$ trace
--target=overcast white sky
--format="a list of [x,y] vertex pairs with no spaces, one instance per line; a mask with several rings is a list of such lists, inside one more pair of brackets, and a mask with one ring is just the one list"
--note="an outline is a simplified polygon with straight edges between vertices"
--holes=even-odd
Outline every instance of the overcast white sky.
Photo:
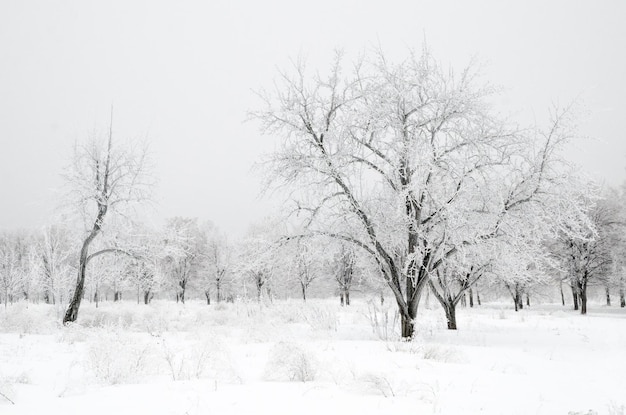
[[255,123],[242,123],[257,101],[251,91],[270,85],[278,67],[285,67],[289,58],[306,53],[310,65],[324,67],[325,59],[335,47],[354,53],[378,44],[395,57],[420,44],[425,36],[436,57],[459,68],[475,54],[486,63],[485,77],[505,88],[500,102],[508,110],[519,110],[524,117],[544,120],[551,102],[566,103],[579,96],[589,113],[581,132],[598,140],[581,144],[571,157],[585,168],[614,185],[626,178],[626,138],[623,125],[626,113],[626,4],[622,1],[363,1],[318,0],[314,1],[117,1],[1,0],[0,5],[0,229],[41,226],[49,220],[61,174],[74,141],[107,126],[110,106],[114,105],[116,136],[149,137],[156,164],[158,216],[192,216],[211,220],[230,233],[241,234],[251,222],[269,211],[270,201],[257,199],[260,184],[249,169],[262,152],[272,150],[272,139],[260,136]]

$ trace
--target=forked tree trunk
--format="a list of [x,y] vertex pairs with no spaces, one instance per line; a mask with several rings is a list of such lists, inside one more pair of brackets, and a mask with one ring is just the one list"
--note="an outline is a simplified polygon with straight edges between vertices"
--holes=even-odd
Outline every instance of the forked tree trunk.
[[146,291],[145,290],[143,296],[144,300],[144,304],[147,305],[148,305],[153,297],[153,295],[151,291],[149,290]]
[[444,309],[447,321],[447,328],[450,330],[456,330],[457,328],[456,315],[456,308],[454,304],[453,303],[449,303]]
[[[207,305],[210,305],[211,303],[210,297],[210,293],[209,291],[205,291],[205,296],[207,301]],[[218,304],[219,302],[219,295],[218,297]]]
[[429,281],[430,290],[433,294],[444,310],[446,318],[447,324],[447,328],[450,330],[457,330],[456,311],[456,307],[461,300],[464,293],[458,293],[454,299],[448,292],[438,292],[435,285],[432,281]]
[[515,283],[513,287],[507,283],[505,283],[505,285],[511,296],[514,302],[514,308],[516,312],[522,309],[523,309],[523,299],[519,284]]

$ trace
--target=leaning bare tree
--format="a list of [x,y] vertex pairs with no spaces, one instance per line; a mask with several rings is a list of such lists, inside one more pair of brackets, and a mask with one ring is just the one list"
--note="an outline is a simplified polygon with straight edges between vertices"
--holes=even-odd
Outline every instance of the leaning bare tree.
[[106,137],[94,137],[85,143],[76,144],[72,160],[64,175],[69,190],[68,201],[72,208],[78,208],[89,225],[85,232],[79,256],[78,273],[73,296],[63,319],[63,324],[76,321],[84,290],[87,266],[94,257],[106,253],[119,251],[118,247],[106,247],[94,252],[89,252],[92,243],[102,231],[106,218],[137,202],[146,201],[149,197],[152,182],[148,173],[149,166],[147,148],[133,145],[125,146],[113,139],[112,121]]
[[[499,235],[511,216],[520,215],[524,207],[545,199],[555,187],[554,160],[565,137],[558,113],[552,129],[545,135],[518,131],[496,117],[488,105],[493,89],[480,83],[472,65],[458,75],[443,67],[425,49],[420,53],[413,53],[403,62],[391,64],[381,52],[355,63],[350,73],[344,73],[340,55],[327,76],[308,76],[302,63],[296,63],[293,72],[281,74],[275,93],[261,93],[267,108],[252,115],[262,122],[263,131],[281,137],[281,145],[269,160],[270,182],[274,185],[292,185],[299,213],[307,216],[309,234],[324,235],[351,243],[367,252],[377,264],[380,274],[392,291],[400,311],[403,337],[411,337],[422,291],[437,269],[466,246]],[[545,220],[544,216],[536,216],[533,222]]]

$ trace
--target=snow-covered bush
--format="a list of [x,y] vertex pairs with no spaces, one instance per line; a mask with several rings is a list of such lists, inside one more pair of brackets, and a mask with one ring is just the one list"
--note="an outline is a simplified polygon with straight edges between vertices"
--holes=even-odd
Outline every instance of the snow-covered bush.
[[149,345],[135,340],[134,338],[121,332],[119,328],[113,327],[107,327],[95,331],[87,342],[87,351],[86,355],[87,365],[97,379],[108,384],[116,384],[132,382],[138,380],[147,370],[147,359],[149,352]]
[[164,360],[167,371],[172,380],[186,380],[208,378],[230,382],[240,383],[242,380],[234,363],[231,358],[230,354],[220,341],[214,338],[202,338],[183,343],[164,338],[159,338],[162,359]]
[[316,378],[318,362],[314,355],[295,343],[279,342],[269,351],[269,358],[265,370],[265,379],[275,381],[292,381],[303,382],[312,381]]
[[330,307],[326,305],[306,304],[306,306],[302,308],[302,315],[304,320],[309,326],[315,330],[326,331],[337,331],[338,324],[337,307]]

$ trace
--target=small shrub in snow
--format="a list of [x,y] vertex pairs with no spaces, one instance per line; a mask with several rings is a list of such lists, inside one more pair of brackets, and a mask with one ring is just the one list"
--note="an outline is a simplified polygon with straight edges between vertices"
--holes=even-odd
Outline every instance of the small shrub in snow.
[[446,363],[453,363],[463,361],[462,357],[458,351],[452,348],[434,344],[430,345],[424,345],[420,347],[420,351],[424,359],[436,361]]
[[389,305],[385,306],[374,300],[370,300],[368,303],[368,312],[367,316],[373,331],[379,339],[386,341],[399,337],[397,330],[399,326],[399,314],[395,307]]
[[337,310],[334,308],[308,304],[302,310],[304,319],[309,326],[315,330],[326,331],[337,331],[338,321]]
[[88,341],[87,356],[87,360],[88,366],[99,380],[109,384],[118,384],[136,380],[144,374],[146,366],[146,360],[148,352],[148,346],[139,344],[131,338],[122,334],[117,330],[109,328],[105,328],[98,331],[95,336]]
[[315,380],[317,369],[317,361],[313,355],[296,344],[290,343],[280,342],[271,349],[265,371],[265,377],[267,380],[280,381],[292,381],[305,382]]
[[611,402],[608,406],[608,415],[626,415],[626,405],[613,402]]
[[0,406],[3,401],[13,404],[15,403],[13,397],[13,385],[18,384],[30,384],[30,378],[26,372],[23,372],[12,375],[0,375]]
[[197,343],[188,349],[181,347],[177,347],[163,339],[161,345],[163,357],[167,365],[172,380],[182,380],[199,379],[203,377],[208,369],[211,353],[209,345],[205,342]]
[[360,378],[369,388],[385,397],[395,397],[396,394],[392,385],[388,377],[384,375],[376,373],[366,373]]
[[161,351],[161,355],[167,368],[167,371],[172,380],[187,380],[205,378],[212,378],[223,381],[230,382],[241,383],[242,380],[228,350],[222,344],[217,338],[213,338],[198,339],[191,342],[177,342],[163,338],[159,339]]

